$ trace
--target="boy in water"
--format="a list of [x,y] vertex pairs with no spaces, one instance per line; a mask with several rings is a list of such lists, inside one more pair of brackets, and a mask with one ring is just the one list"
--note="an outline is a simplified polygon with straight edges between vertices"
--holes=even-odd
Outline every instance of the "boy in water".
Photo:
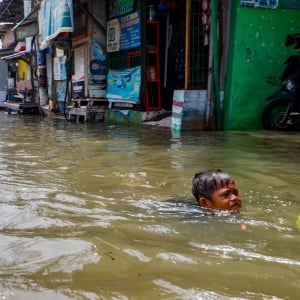
[[240,211],[241,206],[241,198],[239,197],[238,190],[235,186],[235,183],[233,179],[228,173],[224,172],[219,169],[215,169],[213,170],[208,170],[195,174],[192,184],[192,192],[195,198],[201,207],[205,209],[228,210],[234,212]]

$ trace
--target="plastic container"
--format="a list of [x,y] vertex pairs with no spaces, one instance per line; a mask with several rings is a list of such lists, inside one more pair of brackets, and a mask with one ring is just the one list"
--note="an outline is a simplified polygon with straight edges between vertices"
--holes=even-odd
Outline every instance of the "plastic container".
[[156,18],[156,13],[155,6],[153,5],[149,5],[148,8],[148,20],[155,20]]

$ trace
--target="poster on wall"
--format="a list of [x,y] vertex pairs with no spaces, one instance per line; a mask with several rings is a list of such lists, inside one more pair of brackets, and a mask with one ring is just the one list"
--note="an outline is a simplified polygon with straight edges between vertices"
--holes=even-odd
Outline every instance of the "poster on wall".
[[54,80],[65,80],[67,79],[66,62],[66,56],[62,56],[64,57],[54,57],[53,62],[53,72]]
[[252,7],[269,8],[273,9],[277,8],[278,4],[278,0],[241,0],[240,3],[241,6]]
[[64,80],[65,81],[57,81],[56,84],[56,97],[57,101],[64,101],[65,99],[67,84],[68,83]]
[[72,76],[72,98],[75,99],[81,99],[85,97],[85,70],[86,66],[85,57],[86,50],[86,46],[85,44],[74,48],[74,72]]
[[112,18],[117,16],[121,16],[128,13],[132,12],[134,8],[134,0],[110,0],[109,3],[109,18]]
[[107,52],[116,52],[116,51],[132,49],[138,47],[140,47],[141,43],[141,34],[140,11],[133,13],[118,19],[113,19],[107,23]]
[[121,70],[115,70],[109,69],[107,77],[107,90],[106,97],[108,101],[113,100],[130,100],[130,102],[138,103],[139,102],[141,83],[141,68],[139,65],[138,67]]
[[120,44],[121,30],[120,23],[118,19],[114,19],[112,20],[107,22],[107,52],[115,52],[120,50]]
[[72,98],[75,99],[83,99],[85,95],[85,82],[83,81],[72,81]]
[[86,55],[85,56],[86,50],[86,46],[85,44],[74,48],[74,72],[72,76],[72,81],[80,81],[85,79],[85,75],[86,61],[85,59]]

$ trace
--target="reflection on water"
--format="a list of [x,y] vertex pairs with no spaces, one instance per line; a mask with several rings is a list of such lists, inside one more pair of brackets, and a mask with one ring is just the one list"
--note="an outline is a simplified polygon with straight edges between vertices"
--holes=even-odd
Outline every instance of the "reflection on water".
[[[147,127],[132,128],[94,124],[79,124],[58,120],[53,121],[29,116],[10,116],[0,112],[0,185],[1,189],[0,206],[0,299],[209,299],[297,299],[300,289],[299,229],[296,223],[300,210],[299,188],[300,142],[299,133],[255,132],[185,132],[175,135],[167,129]],[[203,169],[216,167],[229,171],[235,179],[243,200],[243,207],[240,214],[205,215],[196,204],[191,193],[191,183],[194,173]]]

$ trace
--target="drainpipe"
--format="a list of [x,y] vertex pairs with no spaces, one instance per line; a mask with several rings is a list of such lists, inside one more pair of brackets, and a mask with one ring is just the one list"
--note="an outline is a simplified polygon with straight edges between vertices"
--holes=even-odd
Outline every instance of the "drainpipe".
[[213,71],[214,93],[215,100],[216,122],[216,128],[217,130],[221,130],[222,126],[222,116],[220,102],[220,92],[219,71],[219,61],[218,40],[218,20],[217,16],[218,12],[218,1],[216,0],[211,0],[211,28],[212,32],[213,54]]

